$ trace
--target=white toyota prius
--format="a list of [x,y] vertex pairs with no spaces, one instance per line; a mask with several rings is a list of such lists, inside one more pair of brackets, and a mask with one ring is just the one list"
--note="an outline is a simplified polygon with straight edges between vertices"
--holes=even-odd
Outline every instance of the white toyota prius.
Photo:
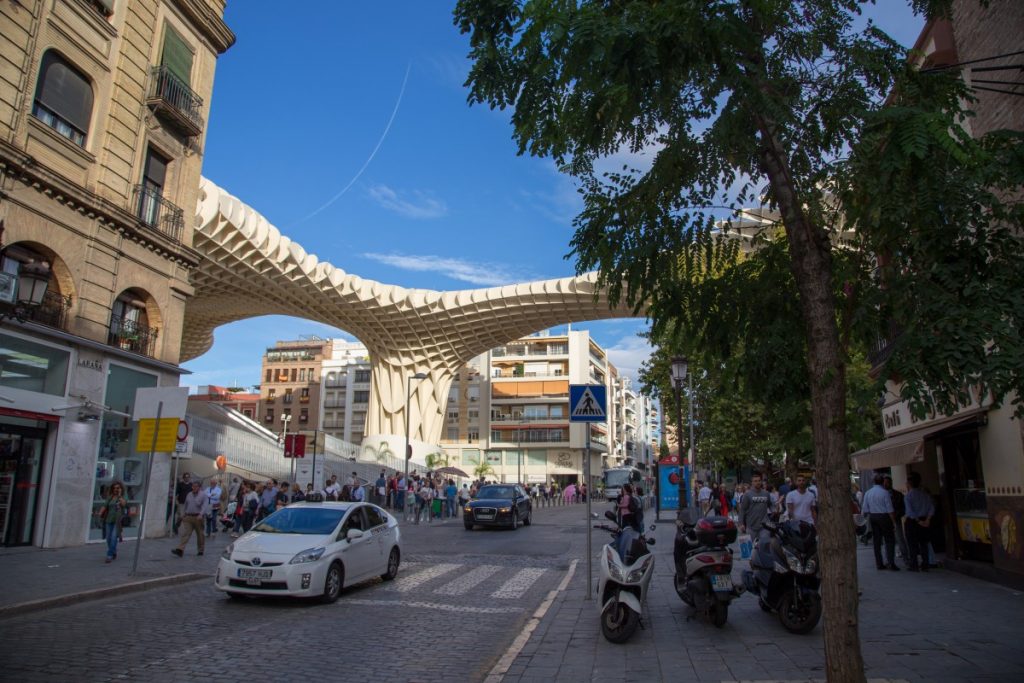
[[374,504],[339,502],[302,502],[293,504],[270,515],[225,548],[216,573],[216,587],[232,597],[279,595],[320,598],[326,602],[335,602],[344,587],[378,576],[389,581],[397,575],[401,558],[398,520]]

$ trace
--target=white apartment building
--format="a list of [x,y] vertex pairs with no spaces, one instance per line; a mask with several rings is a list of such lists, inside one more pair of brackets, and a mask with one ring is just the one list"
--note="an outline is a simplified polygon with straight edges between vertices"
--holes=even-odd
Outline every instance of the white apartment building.
[[[631,435],[633,458],[639,458],[639,441],[646,437],[638,394],[621,390],[625,384],[603,350],[584,329],[558,334],[543,333],[515,340],[475,358],[459,372],[450,390],[442,444],[449,463],[472,475],[484,466],[487,478],[505,482],[556,482],[562,487],[584,481],[584,457],[588,429],[590,433],[591,487],[597,484],[604,468],[625,463],[626,451],[620,435]],[[604,384],[609,399],[607,423],[569,423],[569,384]],[[629,396],[629,408],[621,402]]]
[[320,405],[320,428],[329,435],[349,443],[359,444],[364,436],[371,389],[371,368],[368,351],[362,343],[335,339],[327,347],[321,368],[322,399]]

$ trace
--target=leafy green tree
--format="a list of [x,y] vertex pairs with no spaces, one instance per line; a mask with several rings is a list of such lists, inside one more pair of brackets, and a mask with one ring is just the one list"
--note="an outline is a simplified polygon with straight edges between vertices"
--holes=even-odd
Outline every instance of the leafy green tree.
[[[581,182],[584,204],[571,245],[580,271],[596,268],[609,295],[651,315],[655,332],[708,347],[715,335],[688,316],[692,303],[720,284],[708,277],[729,254],[728,242],[716,238],[716,207],[743,205],[760,196],[779,213],[794,296],[790,304],[799,315],[802,344],[788,346],[794,362],[804,364],[819,485],[826,669],[829,681],[863,681],[854,541],[849,510],[847,384],[849,338],[860,323],[893,318],[908,321],[888,367],[918,373],[903,386],[921,404],[955,408],[972,385],[1023,396],[1019,283],[1021,209],[1005,200],[1021,185],[1020,136],[1004,135],[980,141],[959,133],[961,103],[970,101],[965,86],[949,74],[921,74],[907,67],[901,47],[872,25],[855,30],[861,0],[618,0],[459,0],[455,21],[471,38],[470,101],[514,108],[511,121],[520,152],[550,157]],[[651,167],[601,174],[599,165],[621,149],[652,154]],[[917,10],[948,12],[950,0],[913,0]],[[861,251],[834,248],[851,226]],[[969,331],[947,313],[965,311],[971,302]],[[937,304],[921,300],[935,286],[941,291]],[[869,267],[869,254],[879,254],[878,268]],[[896,92],[894,107],[883,107],[890,92]]]

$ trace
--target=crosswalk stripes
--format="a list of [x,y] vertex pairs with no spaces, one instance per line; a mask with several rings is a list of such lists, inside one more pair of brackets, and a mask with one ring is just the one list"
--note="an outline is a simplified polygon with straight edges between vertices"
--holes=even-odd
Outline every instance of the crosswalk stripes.
[[492,593],[491,597],[497,599],[519,599],[547,570],[539,568],[524,568],[518,572],[501,586],[498,590]]
[[[476,590],[481,595],[490,595],[491,599],[506,600],[521,599],[548,570],[542,568],[532,567],[520,569],[509,577],[500,573],[514,571],[513,568],[496,565],[469,566],[459,563],[406,562],[401,566],[406,570],[413,568],[412,572],[401,574],[397,580],[383,587],[384,591],[407,594],[420,589],[430,591],[435,595],[451,597],[469,595]],[[497,584],[497,589],[492,591]]]
[[416,589],[425,583],[457,569],[464,565],[458,564],[441,563],[430,566],[425,569],[416,572],[408,576],[400,578],[390,584],[387,590],[395,592],[406,593]]
[[434,593],[444,595],[462,595],[468,592],[478,585],[498,572],[501,571],[502,567],[491,565],[482,565],[464,574],[455,580],[448,583],[435,590]]

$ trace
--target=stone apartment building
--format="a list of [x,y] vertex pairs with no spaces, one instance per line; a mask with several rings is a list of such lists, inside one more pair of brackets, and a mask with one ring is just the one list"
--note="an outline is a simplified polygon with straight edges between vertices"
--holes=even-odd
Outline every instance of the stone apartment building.
[[[0,3],[0,224],[3,228],[0,285],[0,539],[4,545],[69,546],[102,537],[95,515],[108,485],[115,480],[125,481],[132,520],[124,536],[137,536],[147,460],[135,452],[131,414],[136,388],[178,385],[180,336],[185,307],[192,290],[188,280],[200,257],[190,246],[216,60],[236,39],[223,20],[225,0],[22,0]],[[149,502],[162,514],[148,515],[146,534],[162,533],[170,460],[164,455],[155,459]]]
[[260,396],[259,420],[266,428],[278,433],[286,432],[314,431],[320,429],[321,383],[322,366],[325,358],[330,357],[331,341],[314,336],[310,336],[292,341],[277,341],[275,346],[267,349],[262,361]]

